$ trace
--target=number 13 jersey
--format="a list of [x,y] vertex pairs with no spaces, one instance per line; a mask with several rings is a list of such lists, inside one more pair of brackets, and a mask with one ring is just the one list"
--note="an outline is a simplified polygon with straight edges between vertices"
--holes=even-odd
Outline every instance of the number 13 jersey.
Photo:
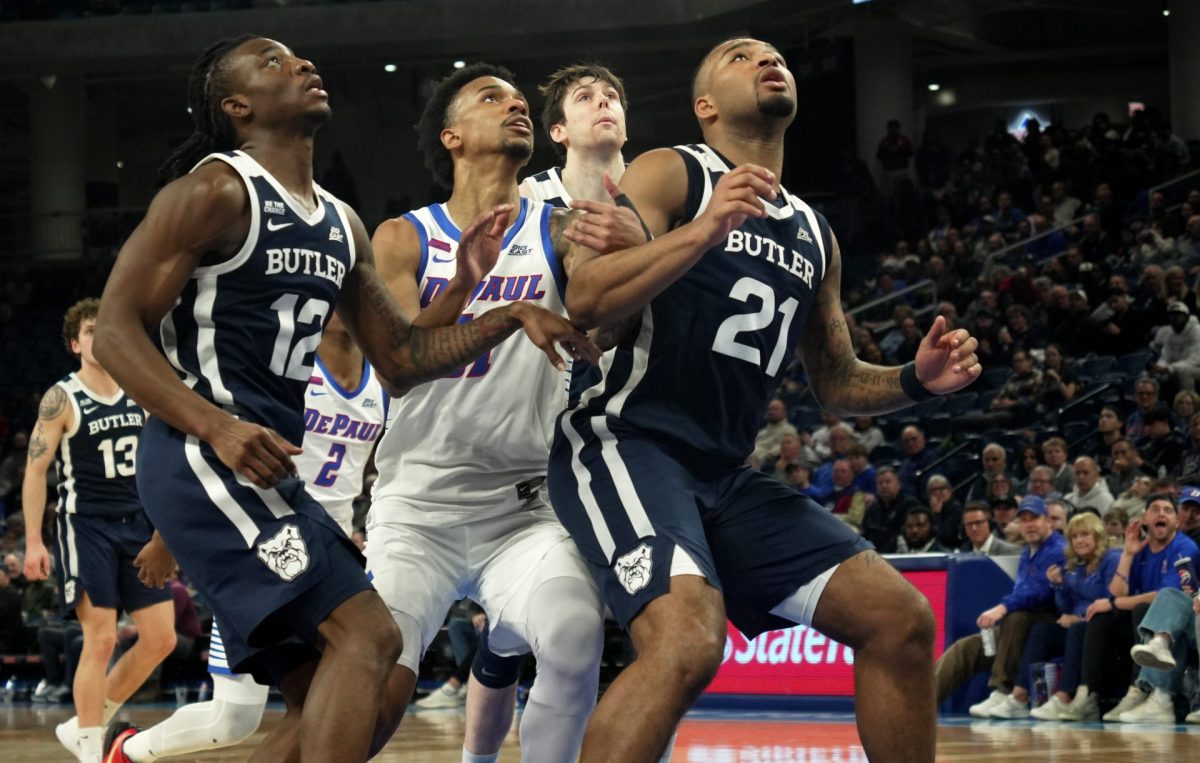
[[[829,226],[823,217],[784,189],[775,203],[766,202],[767,218],[750,218],[707,252],[681,277],[643,309],[640,331],[627,337],[601,360],[604,379],[583,394],[580,406],[562,421],[569,439],[586,418],[602,441],[611,433],[648,437],[699,467],[720,469],[741,465],[751,450],[764,411],[790,364],[824,276],[831,251]],[[688,197],[681,223],[687,223],[703,213],[721,176],[733,167],[711,147],[702,144],[675,147],[687,168]]]
[[90,516],[118,517],[142,511],[136,487],[136,452],[144,420],[144,410],[121,390],[111,398],[105,398],[88,388],[76,374],[72,373],[57,383],[65,390],[72,413],[72,428],[63,434],[56,458],[58,477],[59,511]]
[[317,206],[311,214],[302,208],[288,191],[256,161],[242,150],[208,155],[197,167],[216,160],[230,165],[241,177],[248,197],[250,220],[248,235],[239,251],[230,260],[196,268],[176,303],[160,323],[158,341],[163,352],[189,387],[239,418],[272,428],[292,444],[300,444],[304,434],[304,396],[324,326],[333,312],[345,275],[355,263],[354,241],[342,203],[313,183]]

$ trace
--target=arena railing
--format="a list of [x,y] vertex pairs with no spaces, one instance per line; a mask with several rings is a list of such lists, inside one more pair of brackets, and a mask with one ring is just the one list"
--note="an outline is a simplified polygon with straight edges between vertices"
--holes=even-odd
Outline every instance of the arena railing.
[[[929,304],[914,309],[914,314],[920,317],[936,310],[938,300],[936,283],[930,279],[924,279],[914,284],[845,311],[846,315],[852,317],[857,321],[859,316],[888,304],[925,291],[929,292],[930,296]],[[889,330],[895,326],[894,321],[889,318],[884,321],[874,324],[873,333]]]

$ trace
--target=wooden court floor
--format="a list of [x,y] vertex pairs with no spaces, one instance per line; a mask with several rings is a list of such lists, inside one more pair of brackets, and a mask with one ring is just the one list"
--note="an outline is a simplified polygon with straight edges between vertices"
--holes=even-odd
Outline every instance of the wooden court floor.
[[[1200,761],[1200,726],[1148,726],[1136,727],[1093,724],[1049,724],[1020,721],[976,721],[945,718],[939,728],[938,761],[953,762],[1051,763],[1055,761],[1118,763],[1166,763],[1170,761]],[[682,724],[672,760],[689,763],[854,763],[866,760],[850,715],[695,711]],[[38,707],[20,703],[0,706],[0,761],[49,763],[74,760],[55,740],[52,727],[70,716],[71,710],[62,706]],[[458,763],[464,719],[461,710],[413,711],[405,720],[398,734],[375,760],[387,762]],[[268,710],[259,732],[245,745],[175,759],[201,762],[242,761],[282,713],[273,707]],[[149,725],[169,714],[171,706],[140,706],[122,711],[123,719]],[[513,763],[520,759],[515,727],[505,744],[501,759]]]

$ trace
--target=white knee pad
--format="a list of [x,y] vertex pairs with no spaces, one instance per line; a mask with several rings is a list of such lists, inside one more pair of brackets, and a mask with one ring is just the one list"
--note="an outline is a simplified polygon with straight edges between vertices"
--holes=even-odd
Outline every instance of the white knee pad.
[[213,700],[218,700],[234,704],[247,705],[265,705],[269,695],[269,687],[258,683],[249,674],[242,674],[230,675],[218,673],[210,673],[213,683]]
[[591,590],[584,582],[567,578],[549,580],[538,588],[531,603],[529,628],[534,654],[537,660],[538,672],[530,698],[555,707],[572,707],[582,702],[589,705],[594,701],[598,678],[598,669],[603,648],[603,616]]

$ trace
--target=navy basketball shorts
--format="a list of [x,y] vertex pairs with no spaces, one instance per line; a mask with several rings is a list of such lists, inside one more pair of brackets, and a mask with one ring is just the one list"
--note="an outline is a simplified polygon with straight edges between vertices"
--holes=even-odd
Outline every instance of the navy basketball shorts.
[[229,666],[237,673],[252,673],[260,683],[276,683],[295,667],[319,657],[316,647],[318,625],[340,604],[357,593],[371,589],[358,550],[296,478],[288,478],[273,489],[263,491],[225,467],[207,444],[173,429],[156,417],[149,417],[141,435],[138,456],[138,488],[148,514],[187,575],[221,623],[221,634]]
[[144,513],[140,511],[117,516],[91,516],[65,512],[60,509],[56,517],[58,552],[55,565],[62,615],[70,616],[86,592],[91,604],[97,607],[133,612],[172,599],[169,587],[150,588],[140,582],[133,561],[151,537],[153,531]]
[[668,592],[674,551],[681,547],[713,586],[721,590],[729,620],[748,637],[792,624],[770,611],[813,579],[845,560],[873,546],[817,503],[763,474],[744,467],[708,472],[690,465],[649,439],[627,434],[615,435],[607,425],[593,428],[588,419],[561,416],[550,457],[548,475],[551,504],[591,568],[606,603],[624,628],[646,604]]

